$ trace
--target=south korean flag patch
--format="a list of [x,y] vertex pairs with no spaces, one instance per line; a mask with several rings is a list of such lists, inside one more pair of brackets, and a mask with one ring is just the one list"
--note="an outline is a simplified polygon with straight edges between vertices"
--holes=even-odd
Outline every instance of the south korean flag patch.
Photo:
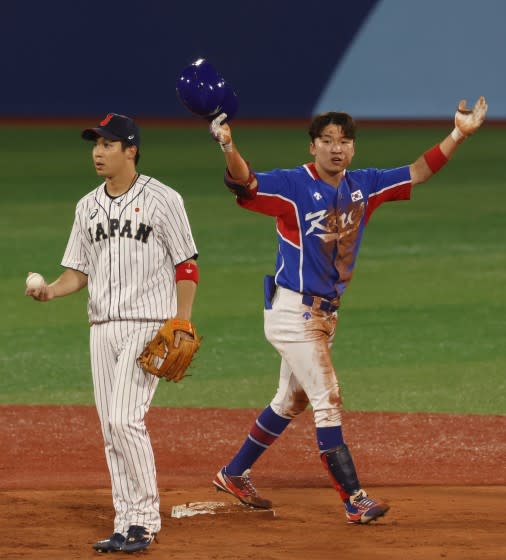
[[351,193],[351,198],[353,202],[356,202],[360,200],[363,200],[363,195],[360,189],[355,191]]

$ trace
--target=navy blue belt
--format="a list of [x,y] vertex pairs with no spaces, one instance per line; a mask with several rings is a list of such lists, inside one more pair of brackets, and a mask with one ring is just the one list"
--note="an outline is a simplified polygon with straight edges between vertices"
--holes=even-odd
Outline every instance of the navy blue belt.
[[327,312],[331,312],[329,313],[335,312],[338,308],[338,306],[318,296],[312,296],[304,294],[302,298],[302,302],[303,304],[318,310],[318,309]]

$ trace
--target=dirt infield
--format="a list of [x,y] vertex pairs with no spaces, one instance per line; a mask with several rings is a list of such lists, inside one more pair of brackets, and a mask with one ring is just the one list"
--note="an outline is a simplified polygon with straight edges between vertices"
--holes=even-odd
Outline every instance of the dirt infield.
[[[147,419],[157,460],[162,504],[162,530],[157,541],[143,555],[153,559],[307,559],[334,558],[476,560],[506,558],[506,417],[421,414],[344,413],[345,430],[364,486],[393,506],[386,517],[373,525],[360,527],[347,525],[335,492],[331,488],[318,458],[310,412],[293,422],[279,441],[255,466],[254,479],[258,488],[275,503],[275,515],[235,508],[233,513],[171,518],[173,505],[205,501],[234,502],[212,490],[210,480],[242,440],[257,414],[256,410],[187,409],[152,408]],[[112,528],[112,510],[108,476],[96,412],[92,407],[64,407],[0,406],[0,558],[76,559],[97,557],[90,545],[109,534]]]

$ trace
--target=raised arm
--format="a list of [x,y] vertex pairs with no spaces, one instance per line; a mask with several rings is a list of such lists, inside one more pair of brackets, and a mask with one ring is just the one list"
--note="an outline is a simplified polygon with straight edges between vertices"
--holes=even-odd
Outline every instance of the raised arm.
[[412,185],[414,185],[425,182],[442,168],[453,155],[457,148],[466,138],[474,133],[481,126],[484,121],[488,107],[485,99],[482,95],[477,101],[472,109],[468,109],[465,100],[461,100],[458,106],[455,116],[455,127],[452,132],[437,145],[427,151],[423,154],[413,163],[410,166]]
[[246,189],[252,189],[256,187],[256,180],[252,175],[249,166],[240,153],[232,140],[232,134],[230,126],[226,123],[222,123],[227,117],[226,113],[222,113],[211,122],[209,129],[212,136],[219,144],[224,154],[228,172],[231,177],[240,184],[242,183]]

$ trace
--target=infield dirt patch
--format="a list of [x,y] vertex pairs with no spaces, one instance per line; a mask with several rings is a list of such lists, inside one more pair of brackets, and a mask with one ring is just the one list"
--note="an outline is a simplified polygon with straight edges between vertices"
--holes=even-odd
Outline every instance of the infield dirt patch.
[[[275,517],[248,511],[222,515],[201,515],[178,519],[171,517],[172,506],[197,501],[229,501],[229,497],[215,492],[209,483],[218,469],[229,459],[246,434],[259,411],[253,410],[152,408],[147,420],[157,461],[161,498],[163,527],[157,541],[143,555],[155,559],[308,559],[332,558],[477,560],[506,558],[506,417],[421,414],[344,413],[344,426],[363,484],[372,495],[386,499],[393,509],[378,523],[360,527],[347,525],[336,493],[331,488],[318,458],[311,415],[309,411],[293,422],[279,441],[258,461],[253,474],[256,486],[274,502]],[[111,533],[113,511],[98,419],[93,407],[66,407],[0,406],[0,558],[78,559],[98,557],[90,545]]]

